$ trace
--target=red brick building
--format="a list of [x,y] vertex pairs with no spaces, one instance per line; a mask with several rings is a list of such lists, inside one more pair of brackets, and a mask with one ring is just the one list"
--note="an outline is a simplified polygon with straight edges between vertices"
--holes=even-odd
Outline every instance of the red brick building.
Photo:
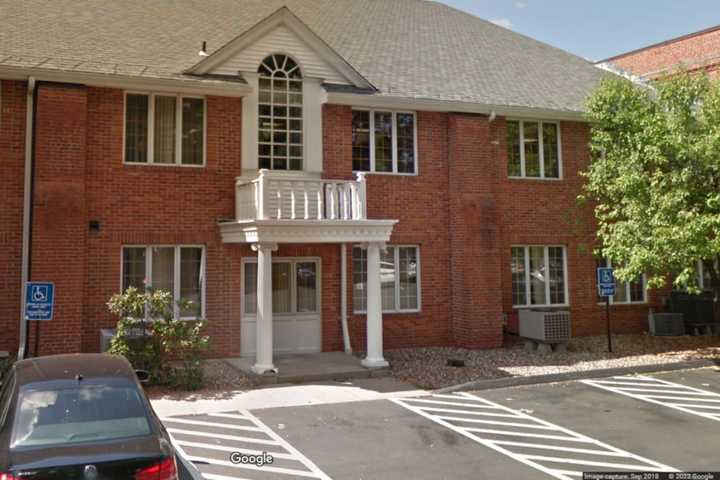
[[[9,27],[0,32],[0,199],[0,350],[34,349],[36,322],[23,322],[23,280],[55,282],[55,319],[40,324],[39,354],[100,350],[102,330],[115,326],[105,302],[123,288],[148,284],[194,302],[190,310],[175,312],[179,318],[206,318],[212,356],[256,356],[256,371],[271,369],[273,353],[343,350],[343,318],[353,350],[367,351],[366,366],[383,365],[382,348],[449,345],[484,348],[501,346],[504,331],[516,332],[518,311],[530,308],[570,311],[574,335],[598,334],[604,330],[603,309],[596,296],[592,209],[575,205],[588,155],[589,129],[582,116],[582,104],[603,73],[588,62],[446,6],[417,0],[379,1],[204,1],[201,8],[193,2],[105,2],[96,13],[70,0],[30,8],[31,2],[1,2]],[[639,282],[621,285],[613,304],[616,331],[643,330],[648,307],[660,301]]]
[[712,78],[717,76],[720,71],[720,25],[702,30],[641,48],[603,60],[601,63],[609,63],[640,76],[652,79],[657,78],[680,69],[685,69],[692,72],[705,72]]

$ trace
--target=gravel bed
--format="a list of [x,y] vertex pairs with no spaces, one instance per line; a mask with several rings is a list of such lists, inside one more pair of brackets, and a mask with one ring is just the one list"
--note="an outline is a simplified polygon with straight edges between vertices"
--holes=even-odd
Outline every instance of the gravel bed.
[[231,366],[223,360],[210,359],[205,361],[204,366],[204,385],[202,389],[191,391],[175,390],[165,387],[155,386],[146,388],[146,392],[149,398],[154,399],[177,399],[186,400],[207,399],[211,398],[216,399],[229,397],[233,394],[253,388],[253,384],[249,377],[239,370]]
[[[543,354],[525,351],[522,344],[499,349],[472,350],[448,347],[416,348],[390,350],[385,353],[395,377],[423,388],[440,388],[475,380],[560,373],[610,368],[671,363],[688,360],[711,358],[720,359],[720,337],[656,337],[645,334],[641,335],[613,335],[613,354],[607,353],[607,336],[575,338],[568,346],[566,353]],[[450,359],[464,360],[465,367],[447,366]]]

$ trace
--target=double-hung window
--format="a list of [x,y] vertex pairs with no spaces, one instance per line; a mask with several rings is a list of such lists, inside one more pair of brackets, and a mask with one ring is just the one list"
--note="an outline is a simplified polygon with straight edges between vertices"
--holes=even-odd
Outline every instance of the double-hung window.
[[203,98],[161,94],[128,93],[125,100],[125,162],[136,164],[203,166],[205,162],[205,102]]
[[[204,291],[205,249],[200,246],[125,246],[122,251],[122,291],[132,286],[144,291],[146,286],[155,289],[168,291],[172,294],[175,318],[192,319],[204,317]],[[189,307],[181,309],[177,304],[177,300],[190,301]]]
[[[643,275],[635,281],[627,282],[619,282],[616,278],[615,283],[615,295],[610,298],[610,304],[617,304],[644,303],[647,301],[646,296],[645,275]],[[598,268],[612,266],[608,260],[604,259],[600,259],[595,263]],[[605,297],[598,296],[598,301],[605,303]]]
[[[419,248],[415,246],[388,246],[385,251],[381,251],[380,260],[380,273],[382,308],[384,312],[412,312],[420,310],[420,265]],[[360,247],[353,247],[353,303],[355,313],[365,313],[367,309],[367,261],[366,250]]]
[[508,176],[513,177],[558,179],[562,177],[562,168],[559,123],[550,121],[508,120],[506,124],[507,136]]
[[566,252],[564,246],[513,246],[511,250],[511,277],[513,306],[518,307],[568,305]]
[[352,113],[352,159],[354,171],[364,171],[380,173],[415,174],[417,169],[416,115],[412,112],[404,112],[363,110],[355,109]]

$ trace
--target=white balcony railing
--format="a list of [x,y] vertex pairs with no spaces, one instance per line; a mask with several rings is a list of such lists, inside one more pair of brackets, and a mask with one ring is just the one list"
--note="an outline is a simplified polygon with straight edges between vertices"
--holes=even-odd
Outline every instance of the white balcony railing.
[[267,170],[260,170],[259,175],[255,180],[250,181],[239,179],[236,184],[236,220],[363,220],[367,219],[366,208],[366,181],[364,172],[357,173],[357,179],[352,181],[318,179],[280,174]]

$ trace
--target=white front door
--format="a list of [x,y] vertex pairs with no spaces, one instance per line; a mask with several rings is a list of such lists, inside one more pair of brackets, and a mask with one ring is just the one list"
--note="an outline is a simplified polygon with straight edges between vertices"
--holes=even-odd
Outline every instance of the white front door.
[[[319,258],[297,257],[299,258],[281,257],[273,259],[272,271],[273,301],[273,350],[275,354],[320,352],[322,347],[320,291],[321,263]],[[256,349],[257,263],[255,259],[248,258],[243,260],[243,284],[241,330],[241,356],[254,356]]]

